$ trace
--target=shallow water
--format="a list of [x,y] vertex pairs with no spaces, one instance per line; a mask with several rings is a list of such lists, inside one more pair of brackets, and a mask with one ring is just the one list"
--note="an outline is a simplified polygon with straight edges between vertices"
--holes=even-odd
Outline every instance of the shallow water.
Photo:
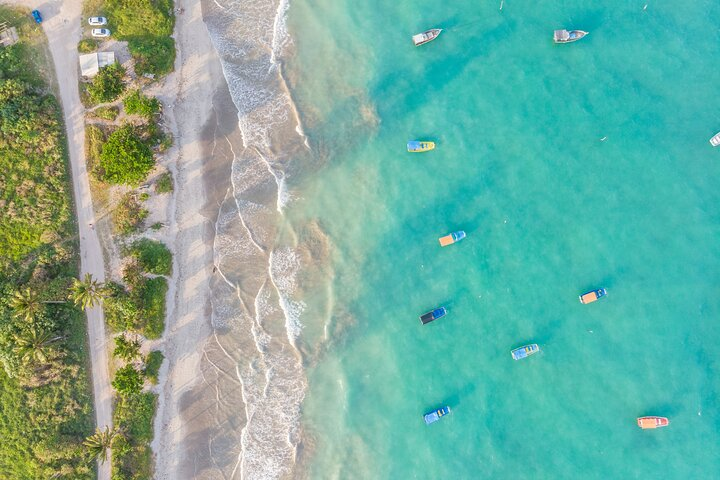
[[[305,173],[290,178],[291,201],[283,214],[294,232],[313,224],[332,259],[304,290],[303,334],[298,339],[309,381],[301,415],[310,478],[510,478],[520,471],[538,478],[694,478],[720,471],[718,396],[718,282],[720,276],[718,154],[707,141],[720,127],[717,116],[720,48],[716,1],[689,1],[679,7],[647,2],[503,2],[440,2],[425,0],[387,2],[293,1],[287,22],[293,43],[284,68],[312,151],[299,159]],[[572,45],[553,45],[553,28],[589,29],[588,37]],[[641,415],[669,416],[670,428],[641,432],[634,420]],[[413,48],[410,35],[438,25],[446,29],[437,41]],[[519,363],[511,360],[509,349],[531,342],[540,343],[541,353]],[[405,153],[406,140],[433,139],[439,147],[426,155]],[[449,316],[423,327],[417,316],[438,305],[446,305]],[[453,415],[426,427],[421,414],[446,403]],[[609,296],[591,305],[580,305],[576,295],[603,285]],[[441,249],[437,237],[461,228],[469,234],[466,241]]]

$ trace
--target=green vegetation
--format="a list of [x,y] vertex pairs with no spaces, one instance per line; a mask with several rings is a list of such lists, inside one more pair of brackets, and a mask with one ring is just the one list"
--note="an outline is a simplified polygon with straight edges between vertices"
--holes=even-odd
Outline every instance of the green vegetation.
[[174,187],[172,174],[170,172],[166,172],[160,176],[155,185],[155,191],[160,194],[169,193],[173,191]]
[[145,375],[148,380],[155,386],[158,382],[158,376],[162,363],[164,359],[162,352],[158,351],[151,351],[148,355],[145,361]]
[[95,52],[97,49],[99,44],[95,39],[91,38],[86,38],[81,40],[78,44],[78,50],[81,54],[85,54]]
[[143,95],[139,90],[135,89],[128,94],[124,99],[123,102],[126,113],[130,115],[139,115],[149,119],[155,114],[159,113],[161,109],[161,104],[156,98]]
[[163,277],[147,278],[141,292],[141,298],[143,303],[146,320],[146,324],[144,332],[145,337],[149,339],[157,339],[161,337],[164,330],[165,308],[165,298],[168,288],[167,280]]
[[132,340],[122,333],[122,335],[115,337],[115,348],[112,355],[126,361],[132,361],[139,357],[141,344],[139,340]]
[[151,149],[143,140],[140,133],[135,126],[127,124],[111,133],[102,148],[100,159],[100,165],[103,171],[103,180],[113,184],[122,184],[137,185],[145,179],[155,163]]
[[122,234],[128,235],[138,230],[149,213],[134,197],[131,193],[127,193],[120,201],[112,213],[112,220],[117,230]]
[[112,430],[107,426],[102,430],[97,428],[94,434],[88,437],[83,443],[85,447],[86,447],[92,458],[98,458],[104,463],[107,459],[107,454],[112,445],[115,438],[118,434],[118,430]]
[[138,394],[142,391],[143,381],[141,373],[132,365],[126,365],[116,371],[112,385],[121,396],[129,396]]
[[100,169],[100,157],[102,150],[102,146],[106,138],[104,132],[98,127],[94,125],[86,125],[86,146],[85,151],[89,170],[96,179],[101,179],[102,173]]
[[93,419],[89,384],[85,366],[88,358],[85,340],[85,321],[81,311],[65,299],[72,278],[78,274],[77,238],[73,218],[61,111],[44,78],[52,66],[46,60],[46,45],[41,29],[33,24],[27,11],[0,7],[0,17],[19,30],[20,43],[0,50],[0,234],[0,393],[0,477],[11,479],[59,478],[94,479],[93,466],[88,463],[83,441],[92,431]]
[[125,84],[123,80],[125,74],[125,70],[119,63],[114,63],[100,69],[98,73],[87,87],[87,91],[91,100],[95,103],[102,103],[111,102],[117,99],[123,92],[125,88]]
[[127,287],[114,283],[107,285],[108,293],[104,302],[106,318],[108,323],[114,331],[134,331],[150,339],[160,338],[164,329],[165,305],[165,297],[168,287],[165,277],[147,278],[136,261],[132,261],[125,268],[123,279]]
[[158,75],[162,75],[172,71],[175,57],[175,48],[174,41],[171,37],[174,27],[173,0],[105,0],[104,10],[107,14],[110,22],[109,26],[113,32],[115,38],[128,41],[128,47],[136,62],[135,71],[140,75],[147,73]]
[[150,226],[150,227],[153,231],[157,231],[164,227],[164,224],[161,222],[157,222]]
[[73,280],[68,297],[71,300],[78,306],[84,309],[91,308],[101,301],[105,294],[104,289],[104,285],[92,278],[91,273],[86,273],[82,281],[75,278]]
[[152,453],[149,445],[152,439],[153,431],[153,420],[157,403],[157,396],[149,391],[140,394],[124,397],[120,397],[116,405],[113,420],[116,427],[123,431],[124,435],[116,438],[113,447],[112,480],[152,479]]
[[119,114],[119,108],[114,106],[102,106],[95,109],[89,113],[93,116],[104,120],[113,121],[116,119]]
[[140,267],[145,271],[152,274],[169,276],[172,272],[172,255],[169,249],[161,242],[148,239],[141,239],[134,242],[128,250],[128,253],[137,259]]

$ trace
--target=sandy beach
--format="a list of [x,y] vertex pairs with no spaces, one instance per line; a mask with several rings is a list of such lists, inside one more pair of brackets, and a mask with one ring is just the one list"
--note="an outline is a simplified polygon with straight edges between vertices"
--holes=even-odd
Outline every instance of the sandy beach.
[[[174,252],[174,274],[168,295],[168,308],[164,350],[167,360],[161,372],[159,408],[155,423],[156,478],[229,478],[236,467],[242,426],[215,428],[223,419],[216,414],[221,400],[216,393],[224,371],[232,371],[237,367],[231,357],[224,352],[211,326],[210,288],[212,279],[217,273],[213,263],[213,244],[219,208],[230,187],[230,172],[234,146],[243,146],[237,124],[237,112],[231,100],[218,57],[211,43],[202,16],[201,2],[193,0],[180,0],[175,4],[185,12],[176,16],[177,55],[175,72],[166,82],[167,99],[160,96],[168,111],[168,125],[176,138],[166,166],[174,173],[176,188],[175,201],[168,204],[170,223],[165,241]],[[236,387],[236,395],[222,399],[225,408],[232,402],[239,411],[243,411],[241,394]],[[231,431],[236,432],[233,438],[216,438],[217,433]],[[227,365],[218,365],[224,358]]]

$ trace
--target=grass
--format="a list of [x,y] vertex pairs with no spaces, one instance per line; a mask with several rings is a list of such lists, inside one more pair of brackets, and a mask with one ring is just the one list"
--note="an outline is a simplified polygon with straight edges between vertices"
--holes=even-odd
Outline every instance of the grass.
[[146,392],[128,397],[120,397],[116,405],[113,418],[114,424],[123,431],[123,439],[113,445],[113,455],[112,476],[113,480],[148,479],[152,478],[152,454],[149,445],[153,435],[153,420],[157,405],[157,395],[150,392]]
[[129,249],[128,253],[137,259],[141,268],[145,271],[152,274],[169,276],[172,272],[172,254],[168,248],[161,242],[148,239],[142,239],[134,242]]
[[144,336],[149,339],[157,339],[161,337],[164,330],[165,308],[165,298],[168,288],[167,280],[163,277],[156,277],[147,279],[141,291],[141,299],[143,307],[146,324],[143,330]]
[[112,217],[113,223],[117,231],[122,234],[128,235],[138,231],[147,217],[149,213],[134,197],[131,193],[127,193],[120,201],[112,213]]
[[161,366],[164,359],[162,352],[155,350],[157,351],[151,351],[148,355],[145,362],[145,375],[148,380],[155,386],[158,382],[158,377]]
[[175,58],[175,45],[172,36],[174,25],[173,0],[148,0],[138,1],[116,0],[105,0],[102,4],[101,10],[108,15],[109,26],[115,38],[128,41],[128,47],[136,62],[135,71],[140,75],[146,74],[163,75],[172,71]]
[[[0,49],[0,181],[0,365],[0,477],[13,479],[48,478],[94,479],[93,466],[89,464],[82,442],[93,430],[93,416],[88,375],[86,369],[88,354],[85,339],[85,321],[82,312],[69,303],[43,304],[39,312],[30,320],[16,318],[8,302],[15,291],[28,288],[38,293],[43,300],[63,300],[69,280],[78,274],[79,257],[68,173],[67,154],[60,108],[55,98],[49,95],[52,73],[41,28],[32,23],[28,10],[0,7],[0,18],[17,27],[21,42],[13,46]],[[45,349],[45,360],[25,361],[17,354],[15,335],[25,335],[31,329],[40,329],[60,338]]]
[[114,121],[118,117],[119,113],[119,108],[114,106],[101,106],[88,113],[97,118],[110,121]]
[[98,41],[92,38],[81,39],[78,45],[78,51],[82,54],[86,54],[94,52],[98,49],[98,45],[99,45]]
[[172,174],[170,172],[166,172],[160,176],[156,182],[155,187],[155,191],[159,194],[170,193],[174,190],[174,186]]

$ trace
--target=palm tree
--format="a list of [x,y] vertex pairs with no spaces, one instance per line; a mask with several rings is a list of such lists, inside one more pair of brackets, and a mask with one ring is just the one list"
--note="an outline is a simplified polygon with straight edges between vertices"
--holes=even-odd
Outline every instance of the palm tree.
[[33,326],[22,335],[15,334],[13,337],[15,344],[13,351],[25,362],[32,360],[43,363],[48,362],[48,354],[47,349],[50,343],[51,343],[63,337],[52,337],[50,333],[34,326]]
[[27,321],[31,321],[40,311],[42,307],[42,303],[36,293],[29,288],[27,288],[23,291],[16,291],[10,300],[9,304],[14,311],[13,315],[17,318],[23,318]]
[[73,284],[70,291],[69,298],[77,305],[85,309],[93,307],[101,301],[105,294],[105,289],[103,284],[93,279],[91,273],[86,273],[83,280],[73,279]]
[[82,443],[86,446],[93,457],[98,457],[103,464],[107,459],[107,453],[111,446],[114,438],[118,433],[117,429],[110,430],[110,426],[106,426],[103,430],[97,427],[94,434],[86,438],[86,440]]

